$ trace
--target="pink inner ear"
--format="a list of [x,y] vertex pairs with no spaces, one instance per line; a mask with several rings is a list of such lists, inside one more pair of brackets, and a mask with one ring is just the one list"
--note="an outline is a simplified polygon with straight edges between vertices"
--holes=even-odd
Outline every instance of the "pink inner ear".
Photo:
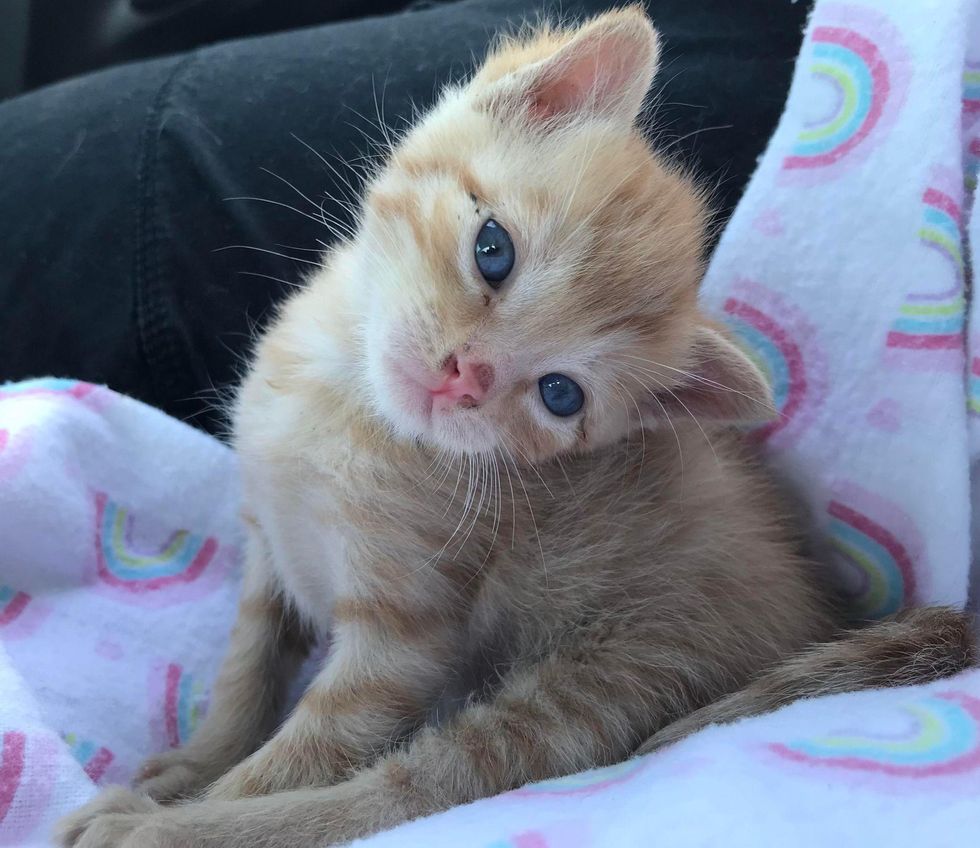
[[538,120],[547,120],[571,111],[567,104],[575,102],[577,93],[570,83],[559,80],[545,88],[532,91],[528,107],[531,118]]
[[546,72],[544,76],[531,90],[528,105],[531,116],[543,120],[591,108],[599,110],[620,97],[631,81],[630,68],[637,62],[629,53],[636,48],[628,38],[615,37],[607,33],[586,38],[569,46],[570,55],[560,60],[556,67]]
[[531,92],[530,112],[533,117],[544,120],[573,112],[585,105],[586,101],[593,96],[592,92],[598,83],[599,68],[595,57],[591,55],[576,57],[565,63],[546,79],[542,80]]

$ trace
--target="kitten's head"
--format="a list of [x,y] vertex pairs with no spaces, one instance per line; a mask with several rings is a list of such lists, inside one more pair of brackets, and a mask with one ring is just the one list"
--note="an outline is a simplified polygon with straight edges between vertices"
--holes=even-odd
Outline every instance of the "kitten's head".
[[576,29],[539,29],[528,36],[501,42],[468,84],[447,90],[435,108],[404,138],[368,189],[360,232],[352,249],[360,288],[355,306],[362,318],[366,388],[372,404],[397,434],[448,450],[478,453],[505,447],[537,460],[622,439],[634,428],[662,426],[670,416],[696,416],[703,423],[758,419],[770,400],[762,376],[724,334],[697,311],[696,290],[702,272],[705,214],[699,193],[686,178],[654,156],[635,124],[658,61],[658,37],[641,9],[633,7],[602,15]]

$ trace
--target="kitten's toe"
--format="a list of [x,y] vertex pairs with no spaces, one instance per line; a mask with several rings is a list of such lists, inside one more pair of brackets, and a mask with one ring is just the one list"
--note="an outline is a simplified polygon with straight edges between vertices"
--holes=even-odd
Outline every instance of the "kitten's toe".
[[217,776],[208,772],[196,759],[189,756],[181,750],[173,750],[148,759],[140,769],[134,781],[134,787],[155,800],[164,803],[193,797],[200,794]]
[[139,790],[160,803],[167,803],[195,797],[203,792],[210,782],[199,770],[192,766],[178,763],[167,768],[159,773],[136,784]]
[[162,819],[146,822],[130,832],[120,843],[113,843],[112,848],[196,848],[203,843],[191,831],[184,827],[175,823]]
[[159,808],[151,799],[123,787],[109,787],[88,803],[59,821],[55,829],[55,844],[68,848],[75,846],[88,845],[83,840],[95,823],[105,818],[115,818],[123,816],[133,819],[155,811]]
[[[147,848],[178,848],[177,841],[164,841],[158,838],[154,842],[148,839],[150,832],[146,826],[147,818],[144,814],[110,814],[99,817],[88,826],[74,848],[122,848],[128,846]],[[135,838],[142,834],[146,835],[140,839]],[[188,848],[181,844],[179,848]]]

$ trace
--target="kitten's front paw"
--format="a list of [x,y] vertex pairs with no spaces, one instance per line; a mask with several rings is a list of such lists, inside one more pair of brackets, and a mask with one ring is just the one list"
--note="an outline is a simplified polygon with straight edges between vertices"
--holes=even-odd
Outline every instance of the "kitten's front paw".
[[[144,821],[146,816],[160,809],[152,799],[122,787],[110,787],[73,813],[60,820],[56,826],[55,833],[56,844],[68,848],[104,844],[89,840],[90,831],[107,845],[117,846],[125,834]],[[103,841],[110,838],[116,841]]]
[[144,794],[159,802],[163,803],[191,798],[201,794],[218,777],[213,768],[208,768],[197,758],[191,755],[184,749],[174,749],[150,758],[141,766],[134,781],[134,787]]
[[91,824],[77,844],[75,848],[199,848],[202,843],[192,832],[162,816],[128,815],[110,815],[101,817]]

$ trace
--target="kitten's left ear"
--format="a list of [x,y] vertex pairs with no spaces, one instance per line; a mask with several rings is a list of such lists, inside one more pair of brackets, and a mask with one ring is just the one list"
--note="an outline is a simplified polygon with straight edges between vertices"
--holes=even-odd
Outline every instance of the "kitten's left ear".
[[759,424],[770,420],[777,414],[769,385],[757,367],[727,335],[720,327],[708,323],[698,326],[691,351],[693,361],[687,370],[688,376],[668,391],[658,392],[656,400],[649,406],[655,418],[662,417],[665,411],[670,418],[691,420],[692,416],[701,422],[729,424]]
[[[580,117],[600,116],[617,118],[631,124],[639,114],[656,70],[659,53],[658,35],[640,6],[633,6],[598,16],[567,35],[550,55],[519,67],[494,82],[478,96],[478,101],[494,110],[521,117],[533,124],[552,126]],[[539,44],[533,40],[523,46],[509,48],[521,54],[540,55]],[[538,39],[545,44],[554,38],[553,34],[547,32]]]

